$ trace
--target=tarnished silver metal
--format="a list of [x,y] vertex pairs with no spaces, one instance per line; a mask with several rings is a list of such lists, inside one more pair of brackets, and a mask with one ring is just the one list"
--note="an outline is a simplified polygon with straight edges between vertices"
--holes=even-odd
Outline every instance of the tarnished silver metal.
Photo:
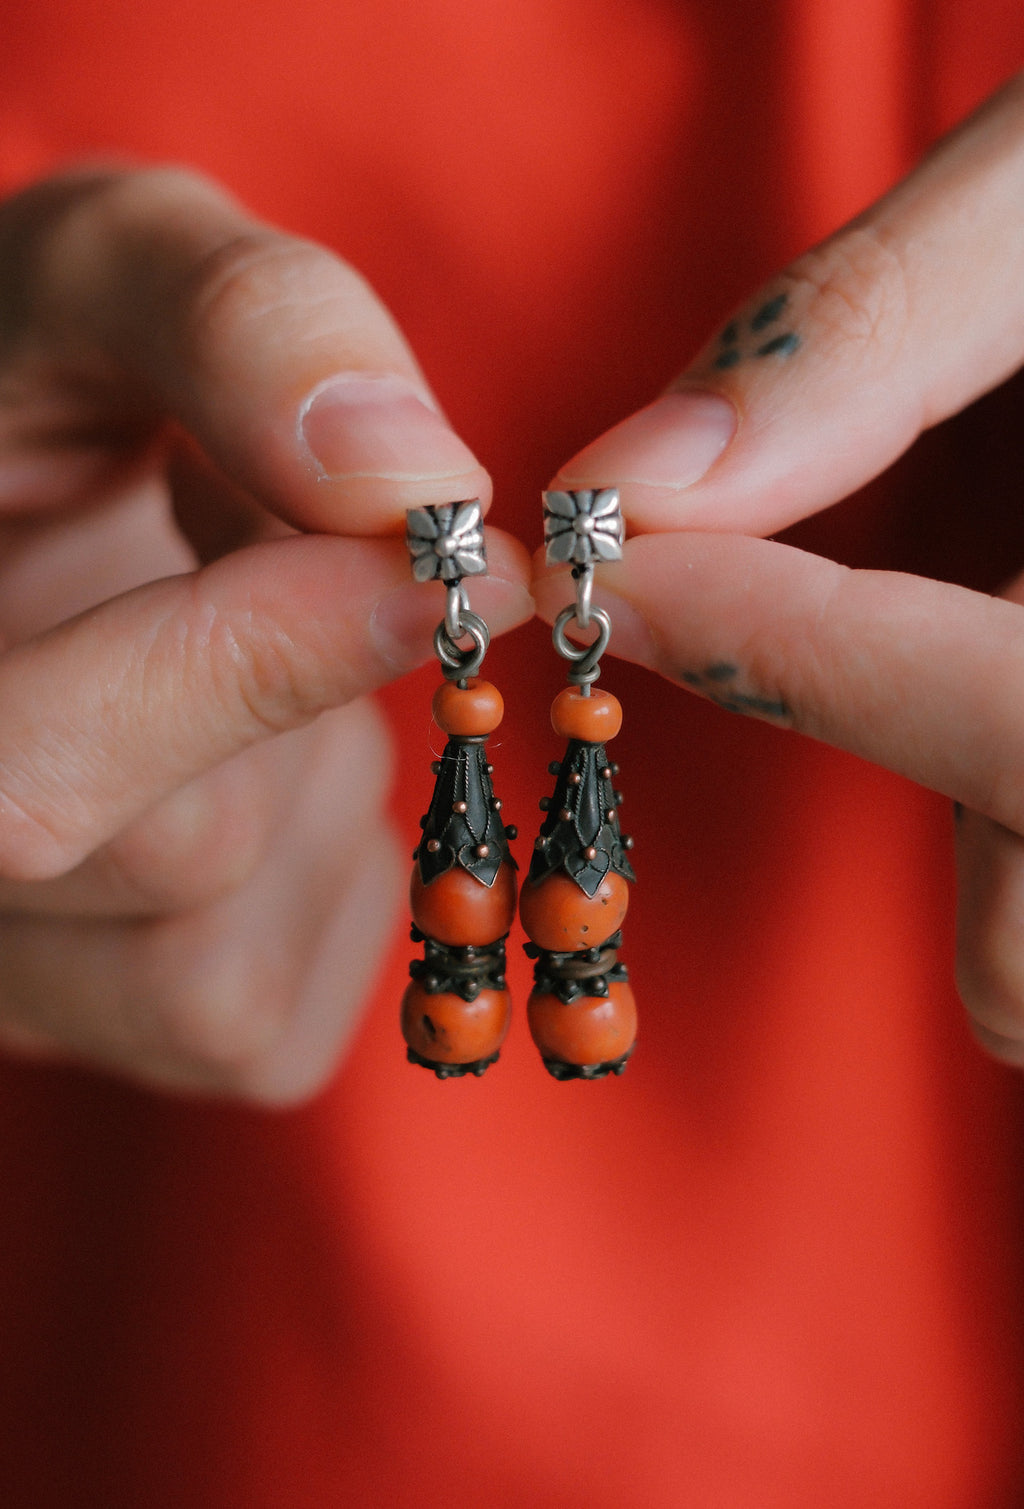
[[[483,620],[471,610],[463,577],[484,574],[487,568],[481,506],[478,498],[449,504],[433,505],[407,511],[406,545],[410,553],[413,576],[418,581],[442,580],[446,588],[444,617],[434,634],[434,646],[446,678],[459,681],[478,674],[489,643],[489,632]],[[460,648],[459,642],[468,638],[473,642],[469,648]]]
[[486,555],[480,499],[472,499],[453,503],[428,506],[406,511],[406,543],[411,557],[413,574],[416,580],[424,582],[434,579],[457,583],[463,577],[486,573]]
[[576,581],[576,593],[575,616],[580,629],[586,630],[590,625],[592,609],[593,569],[590,565],[576,568],[573,573]]
[[[600,675],[598,662],[610,639],[611,623],[607,613],[593,607],[592,600],[595,564],[621,559],[625,530],[617,488],[569,490],[552,490],[543,495],[544,511],[545,552],[547,565],[572,564],[575,583],[575,603],[560,613],[554,627],[553,638],[556,650],[572,664],[568,680],[586,690]],[[572,620],[584,632],[597,623],[598,633],[594,643],[586,647],[574,645],[565,632]]]
[[589,617],[590,622],[597,625],[598,633],[593,643],[587,646],[578,645],[568,638],[567,629],[571,622],[578,621],[576,605],[572,603],[560,612],[553,625],[552,638],[555,649],[571,666],[567,678],[570,683],[585,689],[598,679],[600,674],[599,660],[607,648],[611,634],[611,619],[606,611],[598,607],[591,607]]
[[464,616],[469,610],[469,600],[467,591],[461,581],[449,583],[447,588],[444,626],[450,640],[456,640],[465,637]]
[[571,490],[553,490],[543,494],[546,559],[548,565],[571,564],[584,569],[597,563],[621,559],[625,533],[617,488]]
[[461,638],[470,638],[473,642],[471,647],[461,649],[449,633],[445,621],[439,624],[434,635],[434,648],[447,679],[456,681],[477,676],[479,672],[490,641],[489,631],[485,622],[481,617],[467,608],[460,612]]

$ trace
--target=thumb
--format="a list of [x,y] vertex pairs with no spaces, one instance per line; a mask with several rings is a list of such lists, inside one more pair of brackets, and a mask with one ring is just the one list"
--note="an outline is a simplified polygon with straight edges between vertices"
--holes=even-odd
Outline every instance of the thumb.
[[178,168],[126,171],[82,171],[29,188],[0,209],[0,349],[19,403],[0,427],[0,502],[36,508],[61,495],[55,464],[68,470],[68,456],[121,434],[144,433],[167,417],[178,422],[231,481],[299,529],[356,534],[398,532],[406,509],[471,497],[490,503],[490,478],[442,416],[410,349],[389,313],[356,271],[326,250],[257,222],[212,182]]
[[551,486],[566,489],[616,485],[626,517],[640,532],[684,528],[770,533],[839,500],[885,469],[925,429],[952,414],[1015,371],[1024,356],[1024,76],[1016,78],[936,149],[912,175],[855,221],[774,278],[728,321],[666,395],[607,432],[561,468]]

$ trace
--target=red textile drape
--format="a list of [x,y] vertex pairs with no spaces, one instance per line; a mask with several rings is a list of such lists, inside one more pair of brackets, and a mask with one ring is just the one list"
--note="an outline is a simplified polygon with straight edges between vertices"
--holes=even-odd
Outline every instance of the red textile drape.
[[[326,1505],[690,1509],[1011,1509],[1021,1498],[1020,1093],[1016,1077],[983,1060],[967,1039],[951,984],[952,870],[945,804],[893,777],[771,728],[745,724],[626,667],[607,668],[628,719],[618,746],[641,879],[631,912],[628,957],[643,1015],[642,1049],[621,1082],[560,1086],[545,1077],[520,1025],[484,1081],[443,1085],[405,1065],[394,1017],[410,947],[400,937],[347,1064],[317,1103],[286,1115],[171,1101],[85,1074],[8,1065],[0,1074],[0,1493],[11,1506],[303,1509]],[[1008,0],[855,0],[722,5],[709,0],[523,0],[497,7],[442,0],[140,6],[119,0],[40,3],[5,18],[0,97],[0,180],[9,186],[82,153],[190,162],[219,177],[262,214],[335,247],[367,273],[403,324],[449,414],[496,476],[494,520],[538,540],[537,489],[572,450],[658,390],[735,300],[898,178],[930,140],[1024,61],[1024,10]],[[1004,419],[1022,399],[1011,387],[925,440],[891,476],[792,538],[844,558],[991,585],[1021,558],[1019,447]],[[495,759],[507,813],[528,834],[553,750],[545,707],[561,679],[544,630],[530,627],[488,660],[510,710]],[[384,697],[414,762],[395,806],[410,835],[429,785],[429,672]]]

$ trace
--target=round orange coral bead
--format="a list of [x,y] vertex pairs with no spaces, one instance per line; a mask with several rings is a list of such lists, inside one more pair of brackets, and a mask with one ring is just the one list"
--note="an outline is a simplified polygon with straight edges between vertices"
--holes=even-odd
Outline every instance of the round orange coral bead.
[[470,678],[464,688],[450,681],[443,681],[434,693],[432,705],[434,720],[442,730],[452,737],[486,736],[495,730],[502,721],[504,707],[502,695],[493,684],[479,678]]
[[551,709],[551,720],[554,730],[561,736],[602,745],[617,735],[622,725],[622,709],[618,699],[608,692],[592,688],[589,696],[585,696],[580,688],[570,686],[565,688],[556,696]]
[[615,871],[609,871],[591,898],[563,871],[556,871],[535,884],[528,879],[523,886],[520,898],[520,916],[526,934],[539,948],[551,952],[574,952],[601,944],[619,929],[629,906],[628,882]]
[[508,1032],[511,1015],[510,996],[507,990],[485,989],[470,1003],[453,993],[429,994],[418,982],[412,982],[405,991],[401,1008],[401,1030],[407,1045],[422,1057],[434,1063],[465,1064],[488,1058],[498,1051]]
[[423,883],[418,866],[414,867],[410,888],[411,912],[417,928],[428,937],[450,946],[486,945],[499,939],[508,933],[514,919],[516,906],[516,886],[515,873],[511,865],[502,863],[491,887],[486,885],[460,866],[454,867],[427,884]]
[[630,985],[625,982],[612,982],[608,997],[582,996],[566,1005],[555,994],[536,990],[528,997],[527,1014],[531,1035],[543,1058],[583,1066],[612,1062],[622,1057],[633,1045],[636,1036],[637,1022],[635,999]]

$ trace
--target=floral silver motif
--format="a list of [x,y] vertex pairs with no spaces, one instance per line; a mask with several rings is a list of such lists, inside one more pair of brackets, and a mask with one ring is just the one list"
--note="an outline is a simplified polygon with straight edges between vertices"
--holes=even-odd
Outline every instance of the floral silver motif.
[[614,487],[596,490],[551,491],[544,494],[544,522],[547,565],[572,564],[586,568],[600,562],[621,559],[626,526],[620,512],[618,491]]
[[410,553],[414,578],[421,582],[439,578],[447,583],[458,582],[462,577],[486,573],[486,557],[481,505],[478,498],[454,503],[429,506],[407,511],[406,545]]

